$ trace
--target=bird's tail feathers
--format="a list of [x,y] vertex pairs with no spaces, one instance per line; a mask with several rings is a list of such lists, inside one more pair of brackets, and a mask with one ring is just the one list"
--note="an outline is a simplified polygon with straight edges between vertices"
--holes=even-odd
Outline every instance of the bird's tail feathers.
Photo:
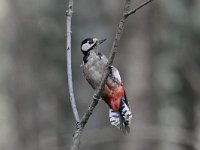
[[119,111],[115,111],[111,109],[109,109],[109,114],[111,125],[113,125],[117,127],[119,129],[125,134],[128,134],[130,131],[130,127],[132,115],[130,110],[126,103],[123,100],[122,102],[121,109]]
[[124,101],[122,99],[122,105],[120,110],[122,111],[120,111],[122,116],[127,124],[128,125],[132,124],[131,123],[132,114],[130,109]]

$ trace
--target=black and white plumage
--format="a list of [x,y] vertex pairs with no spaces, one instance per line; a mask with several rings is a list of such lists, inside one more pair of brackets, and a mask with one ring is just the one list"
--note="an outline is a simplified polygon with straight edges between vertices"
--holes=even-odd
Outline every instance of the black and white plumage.
[[[123,131],[123,133],[129,133],[130,129],[131,120],[132,116],[129,104],[127,99],[126,96],[125,90],[123,85],[121,79],[119,72],[114,66],[110,66],[110,71],[106,84],[102,93],[103,93],[102,98],[109,106],[110,107],[109,111],[109,115],[111,124]],[[103,40],[99,40],[96,38],[88,38],[84,40],[83,40],[81,44],[81,51],[82,51],[84,55],[83,60],[83,72],[85,77],[88,82],[92,87],[92,88],[96,90],[99,86],[105,70],[106,64],[108,63],[108,59],[102,54],[98,52],[99,45],[105,41],[105,39]]]

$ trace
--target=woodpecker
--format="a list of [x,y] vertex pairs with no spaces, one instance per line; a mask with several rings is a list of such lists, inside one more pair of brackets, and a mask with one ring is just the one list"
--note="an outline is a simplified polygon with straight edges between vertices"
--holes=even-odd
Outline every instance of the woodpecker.
[[[102,96],[101,97],[108,105],[110,109],[109,110],[109,116],[111,124],[115,126],[119,129],[125,134],[129,133],[130,131],[131,120],[132,116],[129,103],[127,98],[126,95],[125,88],[121,80],[121,78],[118,70],[114,66],[110,66],[109,69],[109,75],[104,88],[102,92]],[[108,63],[108,59],[102,53],[98,52],[99,46],[99,45],[103,43],[106,39],[100,40],[96,38],[87,38],[81,42],[81,50],[84,56],[83,57],[83,63],[82,65],[83,69],[83,73],[85,77],[88,82],[92,87],[95,90],[97,90],[100,84],[102,78],[105,71],[106,64]]]

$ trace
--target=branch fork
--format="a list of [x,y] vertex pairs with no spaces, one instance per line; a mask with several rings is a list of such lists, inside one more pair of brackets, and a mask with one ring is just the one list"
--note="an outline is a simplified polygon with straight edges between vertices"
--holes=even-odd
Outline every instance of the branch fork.
[[73,10],[72,12],[72,7],[70,7],[66,10],[66,14],[65,12],[66,16],[71,16],[74,12]]

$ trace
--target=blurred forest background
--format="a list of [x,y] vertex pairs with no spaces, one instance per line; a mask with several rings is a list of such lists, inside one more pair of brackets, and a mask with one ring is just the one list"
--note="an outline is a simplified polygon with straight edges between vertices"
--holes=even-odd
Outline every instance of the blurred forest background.
[[[156,0],[128,19],[121,42],[120,48],[114,63],[119,69],[127,91],[128,96],[134,116],[131,133],[128,137],[124,135],[109,123],[108,108],[104,102],[99,102],[82,135],[81,150],[98,150],[102,149],[113,150],[200,150],[200,24],[200,0]],[[68,4],[68,0],[0,0],[0,150],[65,150],[69,148],[75,126],[75,122],[70,105],[67,84],[65,41],[65,11]],[[81,116],[85,112],[92,99],[93,91],[84,78],[80,65],[82,61],[82,55],[80,51],[80,42],[87,37],[108,38],[107,42],[101,46],[102,52],[108,55],[123,8],[124,0],[75,0],[72,24],[72,41],[73,77],[78,109]],[[143,2],[142,0],[133,0],[133,7]]]

